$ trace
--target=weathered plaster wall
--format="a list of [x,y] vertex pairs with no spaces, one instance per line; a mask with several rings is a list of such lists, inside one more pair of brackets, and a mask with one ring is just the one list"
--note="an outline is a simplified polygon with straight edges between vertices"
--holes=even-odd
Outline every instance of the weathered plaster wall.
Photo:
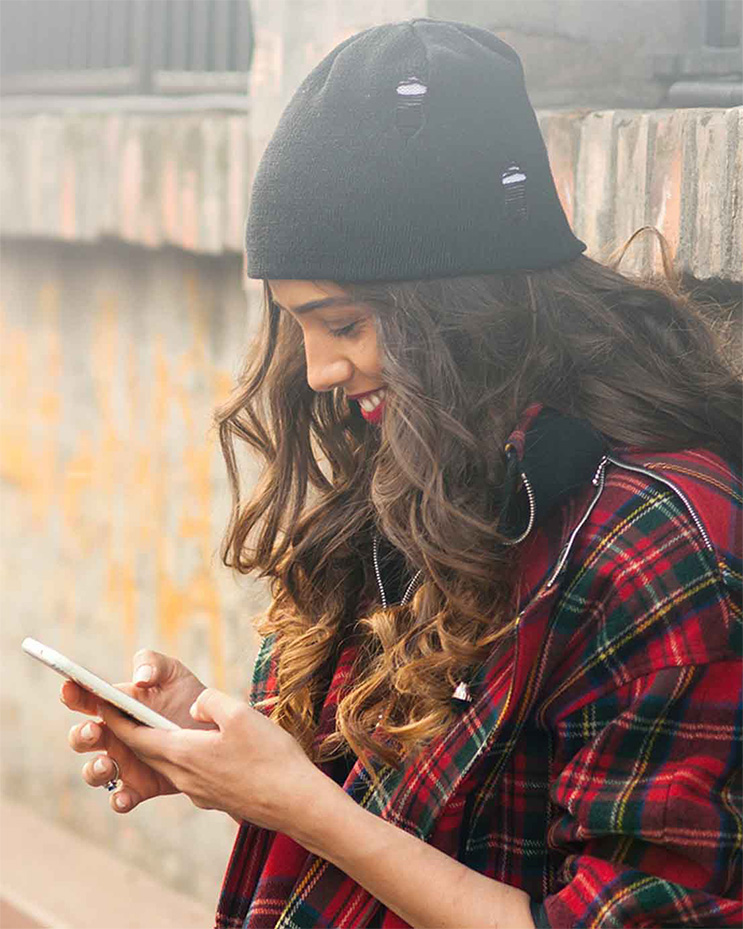
[[180,657],[205,683],[242,696],[249,682],[255,644],[250,619],[267,602],[262,584],[235,578],[221,563],[217,552],[229,511],[229,493],[212,418],[214,408],[228,395],[252,327],[237,255],[206,259],[170,249],[155,251],[108,242],[92,246],[6,241],[1,252],[0,357],[0,474],[2,630],[1,763],[3,792],[95,839],[212,906],[236,827],[224,814],[205,814],[180,797],[145,805],[125,819],[111,814],[106,793],[87,789],[79,775],[84,759],[68,750],[65,733],[76,718],[57,701],[60,679],[19,651],[22,638],[28,634],[52,644],[113,681],[130,679],[132,654],[146,646]]

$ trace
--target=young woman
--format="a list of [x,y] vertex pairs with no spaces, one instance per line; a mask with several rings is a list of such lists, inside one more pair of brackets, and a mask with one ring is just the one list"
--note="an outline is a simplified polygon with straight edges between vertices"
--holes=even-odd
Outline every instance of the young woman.
[[[266,327],[234,398],[217,418],[236,501],[223,552],[228,565],[269,578],[273,592],[249,706],[204,686],[176,660],[147,650],[136,655],[134,682],[122,687],[185,726],[180,733],[150,731],[101,706],[102,721],[70,730],[74,750],[107,752],[82,770],[88,784],[116,786],[112,806],[124,812],[157,795],[184,791],[197,806],[225,810],[241,823],[217,911],[217,927],[733,926],[741,923],[740,798],[740,379],[697,308],[666,285],[635,282],[586,258],[562,214],[517,55],[489,32],[462,24],[421,19],[369,29],[341,44],[307,77],[283,116],[256,176],[247,235],[249,275],[265,280]],[[243,443],[261,454],[266,467],[249,500],[242,502],[235,449]],[[68,706],[93,714],[98,708],[68,682],[62,694]]]

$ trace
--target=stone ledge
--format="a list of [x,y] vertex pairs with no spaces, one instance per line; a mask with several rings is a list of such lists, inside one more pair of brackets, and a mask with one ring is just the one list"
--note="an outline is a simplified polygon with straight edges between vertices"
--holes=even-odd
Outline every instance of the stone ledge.
[[[588,246],[589,254],[603,260],[639,228],[654,225],[667,238],[679,270],[701,280],[720,278],[737,282],[743,279],[743,212],[740,205],[743,198],[743,106],[727,109],[628,110],[538,113],[561,200],[575,232]],[[660,270],[660,254],[650,235],[633,245],[621,268],[638,273]]]
[[[152,248],[169,245],[201,253],[240,252],[252,170],[249,116],[229,113],[8,113],[4,116],[0,138],[0,174],[3,206],[0,234],[12,237],[39,237],[91,243],[105,236]],[[743,107],[726,109],[539,111],[538,116],[547,144],[558,189],[570,221],[593,257],[604,258],[642,225],[656,226],[668,239],[680,270],[699,279],[743,280],[743,211],[740,206],[743,195]],[[641,274],[660,267],[649,236],[635,246],[622,267]]]
[[251,170],[248,116],[222,113],[155,114],[133,113],[95,114],[44,112],[20,115],[4,115],[0,136],[0,182],[3,207],[0,234],[13,237],[39,237],[89,243],[106,236],[151,248],[170,245],[199,253],[241,252]]
[[[24,805],[3,797],[0,806],[2,826],[0,896],[14,910],[27,918],[27,924],[44,926],[48,929],[193,929],[205,929],[213,924],[214,914],[197,902],[167,887],[141,870],[125,863],[112,852],[96,845],[38,815]],[[215,887],[215,906],[219,891]]]

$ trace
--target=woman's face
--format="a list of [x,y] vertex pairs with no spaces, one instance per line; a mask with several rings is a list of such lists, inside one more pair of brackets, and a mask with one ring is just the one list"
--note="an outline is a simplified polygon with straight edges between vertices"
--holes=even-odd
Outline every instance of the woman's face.
[[270,280],[269,285],[273,301],[281,310],[287,313],[302,330],[309,387],[318,392],[341,388],[349,400],[357,400],[362,414],[370,423],[380,421],[383,408],[384,386],[372,310],[361,304],[353,304],[340,286],[332,282],[316,282],[292,280]]

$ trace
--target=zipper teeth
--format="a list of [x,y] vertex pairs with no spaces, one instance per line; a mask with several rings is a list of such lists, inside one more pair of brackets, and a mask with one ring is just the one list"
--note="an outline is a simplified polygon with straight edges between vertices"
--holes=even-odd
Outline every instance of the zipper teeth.
[[386,597],[382,582],[378,556],[378,537],[375,535],[373,543],[373,559],[375,571],[383,609],[387,609],[387,604]]
[[404,605],[408,602],[408,598],[411,594],[414,588],[417,584],[419,578],[422,574],[422,570],[420,568],[413,578],[408,586],[402,599],[400,605]]
[[532,487],[526,475],[521,471],[521,477],[526,490],[530,508],[530,513],[529,522],[523,536],[526,537],[530,532],[534,524],[536,513],[536,506],[534,492]]
[[606,464],[609,459],[608,456],[603,456],[601,460],[594,476],[591,482],[598,488],[586,511],[578,524],[574,529],[563,549],[556,566],[545,585],[545,589],[550,588],[562,569],[566,561],[576,537],[589,517],[604,489]]
[[[381,599],[383,609],[387,609],[387,601],[383,585],[379,563],[378,554],[378,537],[375,535],[373,545],[373,559],[376,577]],[[399,605],[405,605],[413,591],[418,581],[422,574],[422,569],[419,569],[415,576],[411,580]]]
[[609,456],[608,460],[613,464],[624,469],[644,474],[646,476],[658,481],[673,490],[682,500],[701,535],[708,550],[714,553],[714,548],[708,535],[695,510],[684,493],[671,482],[651,469],[645,468],[641,466],[630,465],[622,461]]
[[526,528],[523,533],[516,538],[505,541],[504,544],[511,546],[516,545],[525,540],[531,531],[534,525],[536,516],[536,505],[534,492],[529,480],[523,472],[519,472],[526,492],[529,504],[529,520]]

